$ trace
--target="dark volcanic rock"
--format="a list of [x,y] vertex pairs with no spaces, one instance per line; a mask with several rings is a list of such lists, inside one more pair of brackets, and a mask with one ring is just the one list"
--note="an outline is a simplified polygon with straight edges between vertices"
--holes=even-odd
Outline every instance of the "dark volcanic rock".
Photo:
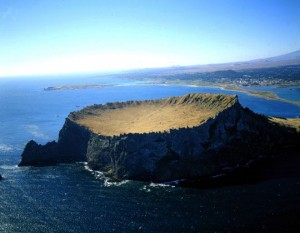
[[[236,96],[190,94],[184,96],[152,101],[132,101],[121,103],[112,103],[104,105],[95,105],[70,114],[61,130],[58,142],[52,142],[42,146],[30,141],[25,148],[20,165],[47,165],[62,162],[87,161],[90,168],[96,170],[100,170],[110,177],[118,180],[127,179],[163,182],[178,180],[206,181],[212,179],[216,185],[224,181],[223,175],[228,175],[225,180],[230,180],[234,176],[241,176],[246,170],[237,169],[241,165],[248,167],[249,161],[255,161],[259,158],[264,157],[270,158],[276,155],[284,155],[286,148],[299,148],[299,132],[271,123],[267,117],[256,114],[240,105]],[[216,114],[192,126],[173,128],[158,132],[132,133],[126,133],[115,135],[108,135],[96,133],[77,122],[87,116],[91,118],[95,124],[102,119],[96,117],[104,115],[107,110],[111,114],[114,110],[119,114],[129,108],[131,112],[133,107],[138,110],[143,107],[143,111],[150,105],[149,109],[157,108],[154,113],[159,113],[162,108],[169,110],[176,107],[176,111],[180,111],[181,107],[187,110],[204,106],[209,111],[217,109]],[[173,115],[168,117],[173,118],[178,116]]]
[[295,144],[294,138],[289,140],[285,137],[286,132],[282,129],[269,123],[266,117],[255,114],[248,109],[242,108],[238,102],[236,104],[218,114],[215,118],[211,118],[206,123],[196,127],[171,130],[167,132],[140,134],[129,134],[111,137],[105,137],[98,135],[94,135],[88,143],[87,157],[88,165],[93,169],[103,171],[108,176],[118,179],[126,179],[154,181],[160,182],[181,179],[192,179],[198,177],[208,177],[221,171],[222,167],[226,164],[233,167],[239,164],[262,155],[267,156],[274,156],[283,145]]
[[65,123],[59,134],[59,138],[58,142],[50,142],[45,145],[39,145],[34,141],[32,140],[28,142],[21,156],[22,159],[18,166],[44,166],[51,165],[59,163],[64,163],[82,161],[86,161],[86,156],[87,144],[89,140],[92,133],[86,128],[75,123],[68,119],[66,119]]
[[79,125],[67,118],[64,125],[62,129],[60,130],[59,135],[58,145],[59,151],[65,159],[65,160],[74,161],[85,161],[86,159],[87,144],[92,134],[92,132],[83,126]]
[[45,145],[40,145],[35,142],[36,141],[30,140],[27,144],[22,154],[22,160],[19,165],[20,166],[35,166],[50,165],[55,164],[59,162],[58,147],[57,143],[54,141],[50,142]]

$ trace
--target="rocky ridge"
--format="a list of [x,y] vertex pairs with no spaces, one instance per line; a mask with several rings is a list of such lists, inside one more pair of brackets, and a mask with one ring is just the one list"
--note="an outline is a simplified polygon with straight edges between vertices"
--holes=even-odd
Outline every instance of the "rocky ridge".
[[[223,176],[227,173],[233,174],[231,169],[241,164],[249,166],[249,161],[254,161],[258,158],[265,157],[270,157],[284,153],[287,148],[298,148],[299,136],[295,130],[277,125],[264,116],[256,114],[239,104],[237,96],[216,95],[208,94],[190,94],[185,96],[146,101],[134,101],[110,103],[103,105],[94,105],[69,115],[60,133],[58,142],[51,142],[43,146],[31,141],[25,146],[20,166],[33,165],[46,165],[66,162],[87,161],[90,168],[104,172],[106,176],[119,180],[126,179],[162,182],[169,182],[175,180],[186,180],[204,177],[214,177],[218,174]],[[109,117],[123,113],[132,113],[132,109],[138,110],[142,108],[150,109],[154,119],[167,108],[167,113],[175,111],[177,115],[169,115],[168,118],[178,118],[180,109],[190,110],[192,114],[187,111],[184,112],[186,119],[176,120],[166,128],[160,128],[160,124],[154,120],[153,127],[149,127],[144,132],[134,128],[135,124],[140,126],[143,121],[132,123],[131,119],[122,118],[124,124],[129,122],[131,127],[110,131],[100,125],[100,129],[96,130],[95,125],[90,123],[100,119],[95,117],[103,116],[102,120],[106,120],[105,115],[109,112]],[[202,116],[198,118],[194,118],[195,113]],[[172,119],[161,119],[163,123]],[[143,116],[147,116],[150,112],[146,112]],[[184,126],[183,122],[190,122]],[[209,111],[208,115],[202,114]],[[132,128],[132,133],[127,129]]]

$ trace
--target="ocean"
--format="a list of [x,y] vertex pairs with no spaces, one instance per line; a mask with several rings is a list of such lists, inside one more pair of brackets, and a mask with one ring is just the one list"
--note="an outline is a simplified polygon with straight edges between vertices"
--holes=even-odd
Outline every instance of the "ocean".
[[[117,183],[110,183],[98,172],[91,171],[82,163],[43,167],[17,167],[23,149],[28,140],[34,139],[39,143],[56,140],[67,115],[88,105],[117,101],[150,99],[182,95],[188,93],[215,93],[238,94],[240,103],[258,113],[274,116],[287,117],[300,117],[300,107],[283,102],[267,100],[237,92],[223,90],[218,88],[179,86],[142,86],[120,77],[104,76],[95,78],[73,77],[56,78],[44,77],[36,77],[17,79],[0,79],[0,174],[4,177],[0,184],[0,232],[194,232],[277,232],[291,232],[291,222],[295,216],[299,216],[300,204],[300,179],[295,177],[267,180],[253,184],[206,189],[181,188],[157,184],[132,181]],[[125,84],[121,86],[100,88],[57,91],[44,91],[48,86],[67,85],[72,84]],[[300,101],[299,88],[280,89],[283,97]]]

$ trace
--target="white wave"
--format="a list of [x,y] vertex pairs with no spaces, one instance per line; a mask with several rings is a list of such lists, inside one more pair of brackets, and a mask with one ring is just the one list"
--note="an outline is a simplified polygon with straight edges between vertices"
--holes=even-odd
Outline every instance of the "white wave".
[[24,126],[26,127],[27,131],[35,137],[41,139],[49,140],[50,138],[42,132],[39,126],[37,125],[32,124]]
[[18,166],[16,165],[4,165],[0,166],[1,169],[6,170],[14,170],[18,168]]
[[95,176],[96,179],[102,180],[104,181],[104,185],[105,187],[116,186],[120,186],[125,184],[129,182],[129,180],[117,181],[113,181],[109,178],[105,176],[103,172],[99,171],[96,171],[89,168],[86,162],[81,163],[83,164],[85,169]]
[[102,173],[104,172],[92,170],[91,167],[90,169],[86,162],[83,162],[85,170],[89,171],[90,173],[94,175],[96,179],[98,179],[105,180],[106,178],[104,174]]
[[[153,189],[158,188],[175,188],[176,186],[174,185],[162,183],[155,183],[151,182],[150,184],[143,185],[143,187],[139,189],[142,191],[147,192],[151,192]],[[165,189],[166,191],[170,191],[169,189]]]
[[96,179],[101,179],[101,180],[105,179],[105,176],[102,172],[98,171],[93,171],[93,173]]
[[10,152],[15,150],[16,148],[15,149],[12,145],[6,144],[0,144],[0,152]]
[[145,185],[139,190],[147,192],[151,192],[151,189],[147,186],[149,185]]
[[104,186],[106,187],[115,186],[120,186],[125,184],[129,182],[129,180],[125,180],[117,182],[113,181],[115,182],[110,181],[110,180],[109,178],[105,178],[104,182]]
[[89,167],[86,162],[82,163],[84,164],[84,169],[92,173],[93,174],[96,172],[90,168]]
[[150,183],[150,185],[148,186],[153,187],[176,187],[174,185],[162,183]]
[[76,164],[80,164],[87,165],[87,162],[75,162]]

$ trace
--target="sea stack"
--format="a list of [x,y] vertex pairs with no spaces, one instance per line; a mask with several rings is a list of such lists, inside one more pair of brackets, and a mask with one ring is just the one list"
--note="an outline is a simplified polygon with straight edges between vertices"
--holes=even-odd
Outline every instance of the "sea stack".
[[20,165],[46,165],[64,162],[86,161],[91,169],[102,171],[106,176],[119,180],[127,179],[160,182],[166,182],[181,179],[194,179],[198,177],[207,177],[220,173],[227,167],[232,167],[252,161],[261,156],[271,157],[283,153],[283,146],[291,148],[296,147],[299,140],[299,134],[293,129],[276,124],[268,118],[254,113],[250,110],[241,106],[236,95],[200,94],[188,94],[183,96],[154,100],[118,102],[90,106],[78,111],[70,113],[60,133],[58,142],[52,142],[43,146],[31,141],[25,147]]

